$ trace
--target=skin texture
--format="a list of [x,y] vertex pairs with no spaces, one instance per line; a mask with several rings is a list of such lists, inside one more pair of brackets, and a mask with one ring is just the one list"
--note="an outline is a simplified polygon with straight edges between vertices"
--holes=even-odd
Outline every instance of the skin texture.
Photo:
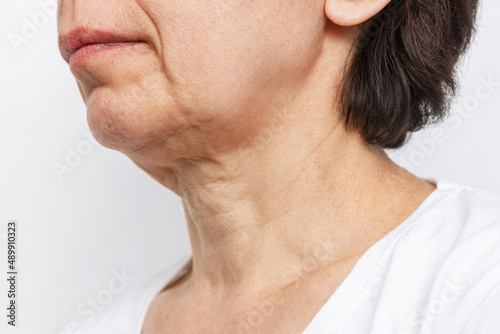
[[[88,120],[92,133],[102,145],[121,151],[154,179],[180,196],[184,204],[193,254],[193,269],[156,297],[147,313],[143,333],[300,333],[346,276],[356,261],[368,248],[407,218],[436,187],[393,164],[381,149],[366,144],[358,134],[346,131],[335,102],[342,73],[359,26],[387,5],[387,0],[101,0],[60,0],[59,4],[58,27],[62,37],[78,28],[106,30],[128,35],[141,42],[70,67],[87,106]],[[273,305],[263,321],[250,325],[247,317],[256,307],[269,302]]]

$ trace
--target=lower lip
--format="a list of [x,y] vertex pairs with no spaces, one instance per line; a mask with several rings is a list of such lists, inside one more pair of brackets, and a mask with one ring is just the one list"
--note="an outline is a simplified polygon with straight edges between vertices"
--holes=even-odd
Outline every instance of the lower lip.
[[144,42],[121,42],[117,43],[111,43],[93,44],[82,47],[72,54],[70,61],[70,67],[78,67],[82,66],[86,62],[91,59],[102,58],[110,55],[111,52],[122,51],[142,43]]

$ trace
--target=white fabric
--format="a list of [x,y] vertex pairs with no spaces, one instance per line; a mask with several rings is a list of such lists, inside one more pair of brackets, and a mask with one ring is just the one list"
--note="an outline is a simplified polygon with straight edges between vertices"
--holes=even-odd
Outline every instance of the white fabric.
[[[436,180],[437,188],[410,217],[374,245],[362,256],[344,281],[311,321],[303,334],[449,334],[500,334],[500,196],[444,180]],[[158,292],[169,283],[184,273],[190,264],[191,256],[186,254],[178,263],[155,276],[117,304],[101,313],[100,317],[83,330],[81,334],[140,334],[147,307]]]

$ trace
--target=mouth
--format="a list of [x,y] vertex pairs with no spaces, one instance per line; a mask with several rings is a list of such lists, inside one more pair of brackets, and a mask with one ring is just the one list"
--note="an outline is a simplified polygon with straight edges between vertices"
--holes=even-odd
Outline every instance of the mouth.
[[104,52],[132,46],[142,43],[146,43],[146,41],[137,39],[126,35],[103,31],[80,28],[72,31],[67,34],[60,36],[58,42],[61,55],[68,64],[73,65],[77,63],[81,63],[85,60],[91,57]]

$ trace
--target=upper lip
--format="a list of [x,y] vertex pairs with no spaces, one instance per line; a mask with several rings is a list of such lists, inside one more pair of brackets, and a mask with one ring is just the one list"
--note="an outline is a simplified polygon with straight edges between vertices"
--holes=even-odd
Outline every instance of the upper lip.
[[64,35],[60,35],[58,41],[59,49],[62,56],[67,63],[69,63],[72,55],[79,49],[87,45],[98,44],[118,43],[137,42],[142,42],[127,35],[99,30],[93,30],[85,28],[77,28]]

